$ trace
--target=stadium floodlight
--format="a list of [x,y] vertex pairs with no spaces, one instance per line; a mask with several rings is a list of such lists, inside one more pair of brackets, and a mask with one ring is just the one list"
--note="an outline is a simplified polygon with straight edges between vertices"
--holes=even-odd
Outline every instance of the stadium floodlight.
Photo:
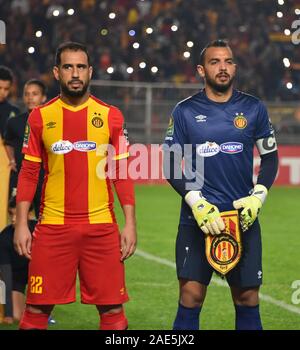
[[108,67],[107,69],[107,73],[110,74],[112,74],[114,72],[114,68],[112,67]]
[[178,30],[178,26],[176,25],[172,25],[171,28],[172,31],[176,32]]
[[35,36],[39,38],[40,37],[42,37],[42,32],[43,31],[40,30],[36,31]]
[[71,16],[75,13],[75,12],[73,8],[69,8],[71,9],[68,9],[67,14]]
[[185,44],[190,48],[194,46],[194,43],[191,41],[189,41]]
[[300,15],[300,9],[296,8],[295,10],[295,14],[298,15]]
[[138,49],[140,46],[141,45],[137,42],[134,42],[132,46],[133,46],[134,49]]
[[153,66],[151,69],[151,72],[155,74],[158,72],[158,67],[157,66]]
[[291,63],[290,65],[290,60],[288,58],[284,58],[283,61],[284,65],[286,68],[290,67]]
[[54,18],[55,17],[59,16],[60,12],[59,10],[54,10],[52,14],[53,14]]
[[130,36],[135,36],[136,33],[135,30],[129,30],[129,32],[128,32]]
[[115,19],[116,18],[116,14],[113,12],[109,13],[109,16],[107,16],[111,19]]
[[190,56],[190,52],[189,51],[185,51],[183,54],[184,58],[189,58]]
[[293,88],[293,84],[290,82],[289,81],[286,85],[287,89],[289,89],[289,90]]
[[153,32],[153,28],[149,27],[147,28],[146,29],[146,33],[148,34],[152,34]]
[[144,62],[140,62],[139,65],[140,68],[143,69],[146,67],[146,63]]
[[277,12],[277,17],[280,18],[284,17],[283,16],[283,13],[280,11]]
[[134,70],[133,69],[132,67],[128,67],[127,69],[127,73],[130,74],[132,74]]
[[278,4],[280,5],[284,5],[284,0],[278,0]]
[[108,31],[105,27],[103,30],[102,28],[100,32],[102,36],[106,36],[108,33]]
[[287,36],[291,35],[291,31],[289,29],[285,29],[284,32],[285,35]]
[[28,52],[29,54],[33,54],[35,52],[35,48],[32,46],[28,48]]

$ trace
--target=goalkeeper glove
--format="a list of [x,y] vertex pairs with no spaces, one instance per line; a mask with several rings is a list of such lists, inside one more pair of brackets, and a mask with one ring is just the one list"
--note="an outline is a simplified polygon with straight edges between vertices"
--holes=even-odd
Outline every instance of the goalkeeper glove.
[[200,191],[190,191],[185,195],[185,200],[192,210],[194,216],[201,230],[206,234],[219,234],[225,229],[225,225],[220,215],[218,208],[205,200]]
[[240,218],[242,229],[244,232],[249,229],[254,222],[267,196],[268,191],[266,187],[262,185],[256,185],[253,190],[253,193],[249,196],[241,198],[232,202],[235,209],[239,209],[244,208],[240,214]]

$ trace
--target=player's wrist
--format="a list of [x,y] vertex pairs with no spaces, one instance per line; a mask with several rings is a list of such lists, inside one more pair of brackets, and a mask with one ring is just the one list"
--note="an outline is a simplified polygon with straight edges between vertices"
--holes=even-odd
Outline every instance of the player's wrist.
[[205,199],[202,195],[201,191],[189,191],[185,196],[185,200],[188,205],[192,208],[200,199],[205,200]]
[[254,187],[252,195],[253,196],[259,199],[262,205],[264,203],[267,197],[268,191],[268,190],[264,185],[258,184]]

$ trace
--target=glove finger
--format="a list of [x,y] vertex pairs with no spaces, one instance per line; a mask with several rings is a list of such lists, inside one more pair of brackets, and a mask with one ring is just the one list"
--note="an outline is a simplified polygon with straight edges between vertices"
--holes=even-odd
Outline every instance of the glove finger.
[[240,209],[244,207],[245,205],[244,201],[242,200],[244,199],[241,199],[233,201],[233,205],[235,209]]
[[220,231],[226,230],[225,229],[225,224],[222,218],[220,216],[215,219],[215,220],[217,224]]
[[211,226],[213,231],[214,231],[214,234],[220,234],[221,232],[218,226],[216,221],[214,220],[212,221],[210,221]]
[[214,230],[213,230],[211,225],[208,221],[205,225],[205,226],[210,234],[213,235],[215,235]]
[[205,225],[203,224],[204,225],[200,226],[200,228],[204,233],[204,234],[208,235],[209,233],[209,231]]

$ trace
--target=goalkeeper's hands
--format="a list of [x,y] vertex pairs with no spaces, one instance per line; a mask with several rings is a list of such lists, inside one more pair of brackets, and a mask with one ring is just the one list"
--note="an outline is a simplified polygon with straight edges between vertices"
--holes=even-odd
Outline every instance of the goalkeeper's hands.
[[185,195],[185,200],[192,210],[194,216],[201,230],[206,234],[213,234],[211,235],[219,234],[225,229],[225,225],[223,220],[220,215],[218,208],[205,200],[200,191],[190,191]]
[[232,202],[235,209],[239,209],[244,208],[240,214],[240,220],[242,229],[244,232],[247,231],[254,222],[257,217],[261,207],[267,197],[268,191],[266,187],[262,185],[256,185],[253,190],[253,193],[249,196],[241,198]]

